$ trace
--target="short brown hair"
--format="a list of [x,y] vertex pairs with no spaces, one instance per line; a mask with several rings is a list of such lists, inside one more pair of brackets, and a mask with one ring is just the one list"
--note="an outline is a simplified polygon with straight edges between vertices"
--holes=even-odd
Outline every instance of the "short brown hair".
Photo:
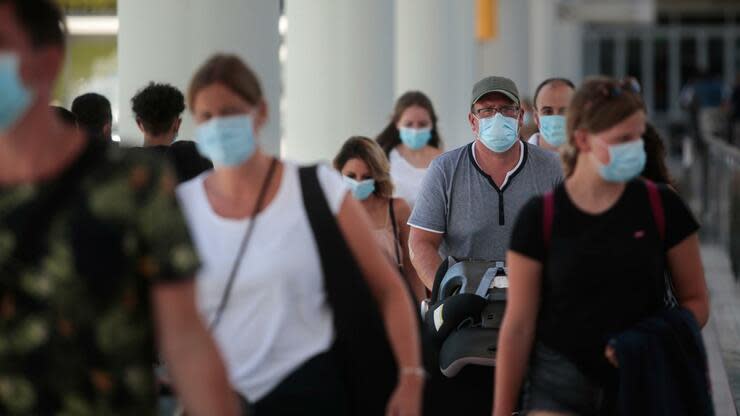
[[201,90],[214,84],[222,84],[227,87],[242,98],[251,105],[258,105],[264,96],[258,78],[248,65],[235,55],[219,54],[213,56],[200,67],[194,76],[190,84],[188,92],[188,104],[192,112],[196,95]]
[[549,78],[541,82],[537,87],[534,94],[532,103],[532,107],[536,110],[538,109],[537,103],[537,99],[541,91],[545,86],[550,85],[559,85],[566,86],[572,89],[572,90],[576,90],[575,84],[567,78],[555,77],[553,78]]
[[581,87],[577,90],[569,107],[567,117],[567,130],[568,140],[561,151],[565,177],[570,176],[573,172],[578,156],[578,150],[575,144],[575,131],[583,129],[592,134],[600,133],[614,126],[639,111],[646,111],[640,92],[630,88],[634,80],[629,78],[621,81],[607,77],[594,77],[586,80]]
[[54,46],[58,46],[64,48],[66,37],[66,27],[63,13],[55,1],[51,0],[0,0],[0,5],[4,5],[9,4],[13,10],[13,13],[19,25],[29,36],[33,47]]
[[367,165],[375,182],[375,194],[380,197],[387,198],[392,198],[394,187],[390,175],[390,164],[385,154],[380,146],[374,141],[366,137],[357,136],[353,136],[346,141],[333,161],[333,165],[336,170],[341,171],[345,164],[350,160],[356,158],[364,161]]

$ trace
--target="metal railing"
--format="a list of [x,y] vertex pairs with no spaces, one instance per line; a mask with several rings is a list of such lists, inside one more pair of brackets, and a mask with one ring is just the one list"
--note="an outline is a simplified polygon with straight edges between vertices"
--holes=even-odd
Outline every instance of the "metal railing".
[[694,150],[687,150],[696,156],[684,157],[686,165],[679,180],[679,186],[702,224],[701,238],[703,242],[718,244],[725,249],[731,262],[733,273],[736,279],[740,279],[740,148],[716,137],[708,137],[701,140],[693,140],[693,146],[685,146]]

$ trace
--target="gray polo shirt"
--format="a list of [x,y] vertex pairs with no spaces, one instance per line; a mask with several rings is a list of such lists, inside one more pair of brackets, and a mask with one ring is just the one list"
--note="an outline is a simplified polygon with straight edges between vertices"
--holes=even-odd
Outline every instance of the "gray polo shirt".
[[519,164],[510,172],[501,189],[479,166],[475,159],[472,143],[443,154],[432,162],[425,177],[411,216],[408,223],[412,227],[444,235],[439,253],[444,257],[471,258],[498,261],[503,261],[508,248],[512,229],[519,211],[530,198],[540,195],[553,188],[563,180],[562,169],[557,154],[520,141],[521,151]]

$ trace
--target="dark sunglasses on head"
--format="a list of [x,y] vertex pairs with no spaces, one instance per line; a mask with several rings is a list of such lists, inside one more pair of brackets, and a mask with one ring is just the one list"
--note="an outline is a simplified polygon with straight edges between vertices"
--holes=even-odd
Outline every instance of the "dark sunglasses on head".
[[641,94],[641,87],[638,81],[633,77],[626,77],[617,83],[611,86],[603,86],[602,93],[606,99],[616,97],[620,95],[625,92],[628,92],[636,94]]

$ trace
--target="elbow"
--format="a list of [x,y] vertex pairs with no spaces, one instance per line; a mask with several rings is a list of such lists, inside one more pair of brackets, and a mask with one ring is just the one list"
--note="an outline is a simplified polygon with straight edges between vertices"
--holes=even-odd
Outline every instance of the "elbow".
[[699,326],[699,327],[703,328],[707,323],[709,319],[710,311],[710,307],[708,294],[704,296],[686,301],[681,303],[681,306],[690,311],[694,316]]
[[709,299],[706,295],[699,305],[696,312],[695,311],[695,316],[700,327],[703,328],[707,323],[709,319],[710,311]]

